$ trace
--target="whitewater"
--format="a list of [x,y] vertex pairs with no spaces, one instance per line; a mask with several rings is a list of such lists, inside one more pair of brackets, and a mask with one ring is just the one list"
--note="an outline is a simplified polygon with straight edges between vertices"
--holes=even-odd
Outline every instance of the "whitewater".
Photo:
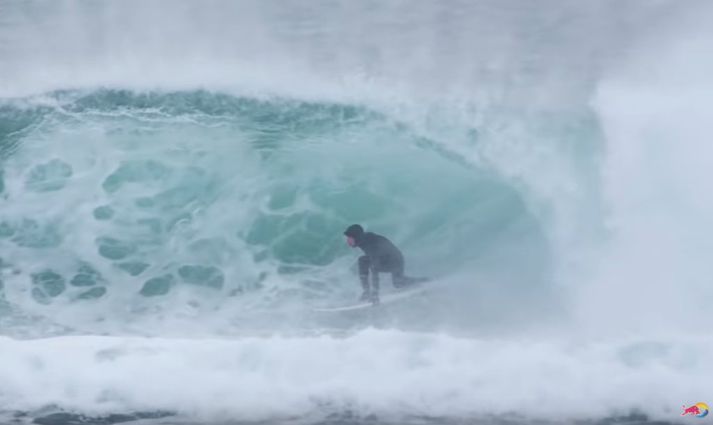
[[[712,274],[713,201],[707,185],[713,180],[713,113],[713,4],[706,1],[636,1],[494,0],[425,2],[155,1],[52,2],[0,0],[0,423],[274,424],[681,423],[703,420],[681,416],[683,406],[713,402]],[[317,309],[352,302],[361,294],[355,264],[358,254],[346,245],[342,233],[353,222],[391,238],[405,253],[407,274],[432,277],[430,289],[389,304],[350,312],[324,312]]]

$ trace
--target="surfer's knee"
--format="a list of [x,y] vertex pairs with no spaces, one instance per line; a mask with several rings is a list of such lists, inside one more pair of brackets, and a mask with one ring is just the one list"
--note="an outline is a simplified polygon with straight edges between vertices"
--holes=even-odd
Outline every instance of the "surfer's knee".
[[368,275],[371,264],[370,260],[368,256],[364,255],[364,256],[359,257],[358,262],[359,270],[359,274],[362,275]]

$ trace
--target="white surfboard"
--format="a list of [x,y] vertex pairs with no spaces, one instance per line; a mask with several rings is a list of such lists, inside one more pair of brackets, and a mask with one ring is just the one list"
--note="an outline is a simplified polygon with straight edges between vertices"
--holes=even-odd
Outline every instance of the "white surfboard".
[[373,307],[376,308],[383,305],[392,303],[403,299],[412,297],[427,291],[428,287],[419,285],[413,288],[399,290],[381,295],[379,304],[374,304],[369,301],[361,301],[354,304],[332,307],[327,307],[313,308],[313,311],[318,312],[340,312],[364,309]]

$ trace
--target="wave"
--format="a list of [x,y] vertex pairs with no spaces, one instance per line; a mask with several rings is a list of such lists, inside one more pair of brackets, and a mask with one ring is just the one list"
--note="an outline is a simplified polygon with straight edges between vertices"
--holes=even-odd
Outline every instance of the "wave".
[[[598,419],[638,412],[663,420],[679,415],[679,406],[706,398],[704,362],[711,348],[704,332],[712,294],[709,283],[713,204],[701,193],[713,167],[706,137],[713,129],[706,113],[711,85],[709,3],[701,2],[574,3],[550,0],[534,5],[511,2],[359,5],[349,1],[295,6],[273,1],[221,3],[222,8],[176,3],[111,2],[99,5],[72,2],[0,4],[0,237],[1,299],[2,353],[14,367],[0,371],[9,387],[0,393],[9,409],[31,413],[58,406],[82,414],[168,411],[191,417],[272,419],[349,410],[396,417],[498,418]],[[358,295],[353,253],[342,243],[341,230],[355,221],[389,237],[405,250],[408,271],[436,278],[432,292],[386,308],[347,315],[317,315],[311,307],[345,302]],[[120,377],[127,372],[156,377],[154,385],[137,385]],[[176,375],[201,384],[201,394],[176,384]],[[227,391],[242,397],[224,405],[215,394]],[[376,379],[389,391],[373,391]]]
[[[28,341],[1,339],[5,367],[0,373],[4,383],[0,404],[29,412],[51,405],[99,416],[115,412],[162,412],[201,421],[308,421],[352,412],[352,420],[405,421],[428,418],[433,424],[444,418],[568,421],[628,414],[634,409],[654,420],[670,420],[680,414],[681,401],[707,393],[708,378],[696,371],[712,353],[711,342],[678,340],[663,342],[641,341],[613,344],[586,343],[575,348],[550,341],[487,341],[436,335],[371,329],[346,338],[319,336],[292,338],[259,338],[186,340],[103,337],[65,337]],[[582,391],[566,392],[563,388],[577,388]]]
[[[268,308],[272,305],[303,305],[317,299],[357,291],[356,279],[349,270],[353,261],[340,233],[352,222],[362,222],[398,241],[407,254],[408,268],[417,274],[436,276],[459,275],[475,268],[488,280],[480,285],[509,284],[523,295],[546,291],[547,251],[545,236],[520,195],[509,183],[490,171],[474,167],[401,123],[364,107],[282,100],[262,101],[204,92],[141,94],[124,91],[102,91],[85,94],[67,91],[49,96],[54,106],[21,107],[11,102],[5,106],[5,116],[14,123],[26,123],[24,128],[5,133],[5,145],[20,146],[8,159],[4,174],[3,259],[7,272],[6,298],[39,315],[52,311],[55,318],[79,308],[94,312],[79,319],[80,324],[124,322],[176,307],[214,316],[216,309]],[[504,262],[521,267],[519,276],[495,276]],[[472,274],[461,286],[477,280]]]

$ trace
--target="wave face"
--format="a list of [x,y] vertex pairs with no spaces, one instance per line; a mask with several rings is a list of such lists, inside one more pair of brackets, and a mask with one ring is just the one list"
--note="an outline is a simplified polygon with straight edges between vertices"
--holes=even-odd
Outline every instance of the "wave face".
[[[535,4],[509,0],[496,2],[384,3],[191,2],[0,3],[0,317],[4,363],[17,365],[0,376],[9,385],[0,395],[1,411],[40,412],[55,409],[90,415],[157,411],[201,421],[313,418],[344,410],[388,420],[439,418],[599,419],[636,412],[671,421],[681,405],[704,399],[711,377],[700,371],[712,344],[699,330],[710,322],[712,229],[713,204],[699,189],[711,176],[713,154],[703,138],[713,130],[707,111],[713,68],[708,2],[600,2],[588,4],[549,0]],[[348,303],[359,294],[354,252],[344,245],[342,230],[355,221],[389,237],[406,253],[407,273],[435,278],[426,294],[376,309],[344,314],[317,313],[314,307]],[[184,376],[209,394],[232,392],[243,401],[233,408],[175,385],[175,376],[190,363],[199,365]],[[136,388],[113,373],[153,376],[155,386]],[[380,377],[391,381],[389,390],[374,395],[369,384]],[[280,405],[261,396],[280,393]],[[82,370],[85,365],[97,374],[89,380]],[[56,358],[83,358],[67,365]]]
[[[8,271],[6,293],[9,300],[36,315],[50,314],[65,325],[87,330],[123,323],[184,315],[233,318],[236,311],[247,315],[238,325],[221,324],[239,329],[274,326],[275,319],[258,325],[253,319],[255,314],[297,312],[320,299],[357,295],[358,281],[351,270],[354,260],[341,233],[351,222],[361,222],[390,236],[408,253],[409,273],[432,276],[452,276],[472,271],[490,272],[488,285],[500,274],[501,283],[527,296],[547,290],[547,241],[537,221],[516,189],[494,173],[470,166],[402,123],[361,106],[278,100],[263,101],[205,92],[147,93],[105,90],[82,94],[75,92],[46,94],[43,100],[54,106],[5,106],[5,112],[13,122],[28,123],[24,129],[7,134],[6,146],[11,147],[4,174],[7,207],[3,209],[3,262]],[[451,324],[466,326],[436,309],[413,325]],[[521,268],[516,274],[502,272],[507,263]],[[308,319],[292,321],[299,329],[311,326]]]

